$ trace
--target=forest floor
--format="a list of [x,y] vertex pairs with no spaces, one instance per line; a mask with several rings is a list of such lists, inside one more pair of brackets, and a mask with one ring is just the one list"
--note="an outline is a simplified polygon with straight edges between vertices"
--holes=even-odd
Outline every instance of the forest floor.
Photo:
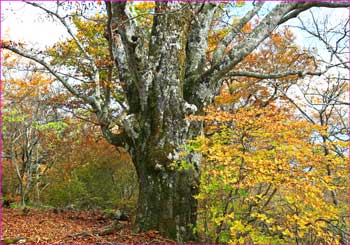
[[133,233],[131,225],[128,221],[121,224],[122,228],[118,230],[112,231],[108,229],[114,222],[112,218],[105,217],[104,213],[97,211],[84,211],[62,210],[58,211],[53,209],[30,209],[28,213],[24,213],[21,209],[2,208],[2,244],[7,243],[14,243],[14,240],[18,240],[23,237],[22,243],[56,244],[60,243],[89,244],[112,244],[119,243],[138,244],[173,243],[175,242],[161,237],[157,231],[150,231],[137,234]]

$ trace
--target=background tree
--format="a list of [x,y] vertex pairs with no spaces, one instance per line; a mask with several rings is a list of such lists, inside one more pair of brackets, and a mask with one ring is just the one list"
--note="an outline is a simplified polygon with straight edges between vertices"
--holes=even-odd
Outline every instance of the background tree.
[[[199,177],[198,172],[199,156],[190,154],[186,159],[197,167],[175,172],[170,166],[172,162],[177,160],[180,148],[188,139],[195,138],[200,132],[200,123],[185,120],[188,115],[203,113],[204,107],[210,104],[218,93],[224,79],[230,76],[274,77],[279,78],[291,75],[302,77],[309,74],[315,74],[314,71],[288,69],[271,74],[261,74],[260,71],[250,72],[241,69],[237,66],[266,39],[280,25],[312,7],[349,7],[348,3],[321,3],[317,2],[297,3],[279,3],[272,9],[248,32],[242,34],[242,28],[263,10],[264,2],[254,3],[251,10],[232,25],[227,25],[227,33],[218,41],[209,63],[207,58],[208,38],[216,30],[215,25],[218,19],[225,20],[225,13],[236,7],[233,3],[222,3],[158,2],[145,13],[138,13],[134,2],[106,2],[105,3],[107,15],[105,35],[110,59],[115,61],[119,79],[111,79],[111,65],[106,80],[92,53],[93,49],[74,29],[74,17],[88,8],[89,4],[78,4],[78,11],[66,15],[72,4],[59,3],[53,8],[35,3],[27,3],[41,9],[65,26],[74,44],[79,51],[78,63],[83,64],[83,70],[88,72],[81,75],[54,63],[43,52],[31,51],[12,41],[2,41],[2,47],[35,61],[42,65],[76,97],[95,113],[104,136],[113,145],[125,148],[130,154],[137,172],[140,192],[136,222],[138,230],[159,229],[162,233],[181,241],[193,238],[192,227],[196,222],[196,201],[192,196],[198,192]],[[118,88],[122,89],[125,100],[119,103],[117,114],[112,108],[119,102],[110,95]],[[141,25],[137,18],[148,15],[151,20]],[[124,129],[118,134],[113,133],[111,129],[118,125]],[[83,84],[92,84],[86,89]],[[61,11],[61,7],[66,7],[66,11]],[[96,36],[103,33],[97,30]],[[68,71],[62,75],[62,70]]]
[[94,115],[85,111],[79,101],[72,100],[70,95],[61,91],[60,85],[50,79],[32,62],[27,62],[19,57],[6,53],[3,62],[3,103],[4,107],[3,116],[3,154],[4,166],[3,191],[6,201],[17,201],[23,205],[48,205],[54,207],[62,207],[73,206],[77,208],[96,208],[103,209],[122,208],[126,210],[134,211],[137,186],[135,182],[136,174],[128,156],[122,149],[116,149],[105,141],[97,128]]
[[[6,52],[3,67],[3,75],[2,84],[4,93],[2,102],[4,107],[3,114],[3,139],[4,145],[2,158],[14,166],[17,179],[17,192],[21,197],[21,202],[24,207],[28,198],[28,195],[35,187],[37,195],[37,200],[39,200],[39,191],[38,187],[40,175],[44,174],[52,165],[48,163],[51,156],[46,148],[42,146],[44,134],[49,134],[50,131],[54,131],[51,140],[55,142],[59,140],[59,134],[65,126],[62,122],[58,121],[56,117],[56,112],[51,103],[54,94],[48,92],[53,80],[38,72],[31,72],[36,68],[32,62],[24,63],[16,56],[10,57]],[[22,69],[22,75],[12,73],[15,66],[17,70]]]
[[58,147],[61,154],[56,163],[48,173],[43,182],[48,186],[42,196],[43,202],[48,205],[61,208],[72,207],[79,209],[91,209],[110,210],[119,208],[125,210],[130,214],[134,213],[136,204],[137,190],[136,173],[131,163],[129,156],[121,149],[116,150],[114,146],[105,141],[100,132],[95,125],[73,118],[66,121],[68,127],[64,134],[65,142]]

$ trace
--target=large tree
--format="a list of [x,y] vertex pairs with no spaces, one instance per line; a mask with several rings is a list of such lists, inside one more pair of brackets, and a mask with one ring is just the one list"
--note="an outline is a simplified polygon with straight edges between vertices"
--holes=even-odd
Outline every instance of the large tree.
[[[218,93],[223,81],[230,76],[245,76],[259,78],[279,78],[291,75],[305,76],[322,73],[313,71],[285,69],[269,74],[243,70],[238,65],[261,44],[280,25],[313,7],[349,7],[347,2],[291,2],[276,4],[270,11],[263,2],[254,2],[251,9],[244,16],[225,26],[217,25],[226,22],[229,14],[236,6],[231,3],[199,2],[156,2],[155,5],[145,6],[146,12],[135,7],[135,2],[115,2],[105,1],[107,17],[104,31],[96,28],[96,36],[105,36],[107,40],[106,44],[108,52],[105,57],[110,57],[116,64],[107,63],[102,70],[99,58],[93,55],[100,43],[86,45],[86,40],[76,33],[74,26],[79,11],[69,14],[59,9],[68,5],[58,2],[55,9],[36,3],[27,3],[41,9],[65,26],[78,52],[79,56],[67,56],[66,59],[76,59],[79,64],[72,74],[66,63],[65,68],[44,56],[43,52],[27,49],[22,44],[11,41],[2,41],[2,47],[40,63],[51,74],[73,95],[88,106],[95,113],[104,136],[112,144],[118,147],[123,147],[130,153],[138,175],[139,187],[139,198],[136,224],[139,230],[157,229],[166,235],[181,241],[190,240],[193,236],[192,228],[196,222],[197,202],[193,196],[198,190],[200,155],[190,153],[186,158],[195,168],[179,171],[172,168],[172,163],[178,160],[178,153],[186,140],[196,137],[201,131],[201,125],[197,122],[185,120],[187,116],[202,114],[205,106],[210,104]],[[226,30],[208,54],[208,41],[221,28]],[[258,14],[265,16],[246,33],[241,29],[253,20]],[[123,93],[122,100],[116,94],[120,89]],[[119,126],[118,134],[114,129]]]

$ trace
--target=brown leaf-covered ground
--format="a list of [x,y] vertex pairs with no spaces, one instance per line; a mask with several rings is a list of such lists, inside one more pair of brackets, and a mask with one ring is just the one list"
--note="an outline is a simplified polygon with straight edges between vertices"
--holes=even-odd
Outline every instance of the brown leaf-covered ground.
[[26,239],[26,243],[55,244],[55,243],[94,244],[102,243],[106,244],[125,243],[131,244],[134,243],[140,244],[157,243],[175,243],[172,241],[161,237],[157,231],[150,231],[138,234],[133,234],[131,225],[126,222],[124,224],[124,228],[107,235],[101,235],[102,232],[114,222],[111,218],[106,218],[102,212],[94,211],[78,211],[66,210],[58,212],[54,210],[31,209],[26,215],[19,209],[2,208],[2,239],[13,239],[21,237]]

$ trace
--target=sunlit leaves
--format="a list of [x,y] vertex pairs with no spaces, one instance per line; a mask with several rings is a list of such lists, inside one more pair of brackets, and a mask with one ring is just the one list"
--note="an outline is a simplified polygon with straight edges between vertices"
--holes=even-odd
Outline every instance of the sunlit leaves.
[[[270,38],[265,42],[261,44],[257,50],[246,57],[243,62],[234,68],[234,70],[241,70],[255,72],[265,74],[273,74],[282,72],[310,70],[311,71],[315,69],[315,63],[311,54],[302,50],[297,46],[293,42],[295,38],[289,29],[284,30],[271,34]],[[284,95],[299,79],[299,75],[291,75],[275,79],[261,79],[250,77],[228,77],[220,91],[220,95],[215,98],[215,104],[218,106],[229,106],[233,108],[237,108],[249,105],[260,106],[264,106],[279,99],[280,104],[287,100]]]
[[139,2],[135,4],[135,9],[137,16],[136,21],[137,19],[138,26],[139,24],[141,30],[146,31],[149,35],[150,33],[151,27],[153,23],[153,17],[155,5],[155,2],[150,2],[152,1],[148,2]]
[[[238,109],[232,113],[209,108],[205,116],[193,116],[189,120],[201,120],[207,125],[205,135],[189,143],[191,150],[202,154],[203,158],[201,169],[201,192],[197,197],[201,204],[207,226],[198,226],[212,241],[236,243],[287,243],[302,241],[306,243],[319,242],[339,242],[339,232],[330,231],[328,221],[341,219],[341,209],[337,208],[332,201],[331,190],[341,190],[346,187],[346,160],[334,154],[324,155],[324,146],[315,136],[327,134],[325,127],[314,125],[304,121],[294,119],[292,112],[280,109],[276,106],[272,105],[262,108],[257,106]],[[327,170],[327,165],[331,164],[332,172],[331,176]],[[217,232],[207,232],[213,229]]]
[[[113,60],[110,57],[108,49],[108,40],[104,37],[105,29],[105,23],[106,17],[98,14],[93,16],[93,20],[86,20],[76,16],[72,17],[72,21],[77,29],[76,38],[82,43],[85,50],[93,59],[93,61],[100,70],[100,78],[103,82],[107,80],[107,71],[110,66],[114,64]],[[52,58],[51,65],[60,65],[70,69],[74,69],[75,73],[74,76],[89,81],[93,76],[92,66],[91,62],[82,51],[74,40],[68,40],[56,43],[55,45],[47,50],[49,54]]]

